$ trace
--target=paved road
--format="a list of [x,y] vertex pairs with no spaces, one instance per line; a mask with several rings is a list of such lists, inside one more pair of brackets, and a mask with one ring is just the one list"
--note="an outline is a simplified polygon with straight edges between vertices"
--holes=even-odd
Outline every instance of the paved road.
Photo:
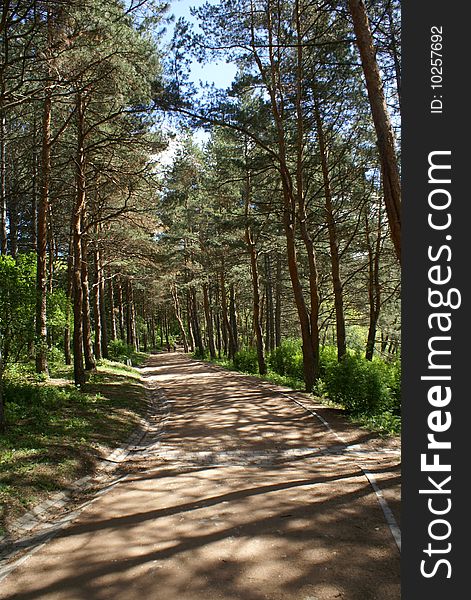
[[[0,598],[63,600],[282,600],[396,600],[400,598],[399,552],[377,497],[361,467],[366,467],[380,486],[392,512],[399,518],[399,467],[398,442],[377,439],[343,421],[336,410],[310,406],[331,425],[331,430],[272,385],[192,360],[180,354],[163,354],[152,357],[142,372],[151,390],[157,388],[160,410],[143,452],[134,457],[134,467],[128,477],[88,506],[76,520],[35,553],[0,584]],[[291,395],[307,404],[308,400],[302,394]],[[348,443],[349,449],[334,435],[335,431]]]

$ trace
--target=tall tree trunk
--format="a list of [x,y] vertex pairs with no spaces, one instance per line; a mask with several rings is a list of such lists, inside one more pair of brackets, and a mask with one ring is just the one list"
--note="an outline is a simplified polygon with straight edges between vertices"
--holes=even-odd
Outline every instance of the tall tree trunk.
[[155,318],[153,315],[150,320],[150,331],[151,339],[152,349],[155,349],[157,345],[156,342],[156,335]]
[[259,280],[257,260],[257,254],[253,240],[249,234],[247,241],[249,248],[251,267],[253,298],[253,323],[256,339],[257,357],[259,372],[262,376],[266,374],[267,370],[263,337],[260,314],[260,303]]
[[234,333],[230,323],[227,304],[226,289],[225,282],[224,263],[221,268],[220,277],[220,282],[221,304],[223,324],[223,337],[225,337],[225,342],[227,339],[227,354],[229,359],[233,359],[235,355],[236,347],[234,337]]
[[281,344],[281,330],[282,294],[282,285],[281,281],[282,275],[282,267],[281,258],[278,252],[276,254],[276,272],[275,295],[275,316],[274,325],[275,343],[275,347],[279,347]]
[[138,340],[137,333],[136,314],[134,300],[134,293],[132,281],[129,277],[127,284],[127,312],[128,320],[127,318],[128,336],[128,344],[132,346],[135,351],[138,351]]
[[394,29],[396,24],[396,19],[393,13],[392,2],[388,1],[386,11],[387,9],[388,19],[391,34],[390,41],[390,47],[393,59],[395,73],[397,94],[400,110],[402,113],[402,85],[401,64],[399,46],[400,48],[400,42],[396,37]]
[[205,349],[202,336],[199,322],[197,300],[196,294],[196,290],[193,288],[191,291],[191,321],[193,329],[193,333],[196,347],[201,358],[203,358],[205,354]]
[[7,222],[6,175],[6,119],[3,108],[0,114],[0,253],[6,256],[8,249]]
[[249,223],[249,209],[251,202],[251,182],[250,173],[247,171],[246,182],[245,215],[245,239],[250,259],[252,285],[253,307],[253,328],[255,333],[256,341],[257,357],[259,373],[264,376],[267,372],[265,357],[265,352],[261,322],[260,305],[260,295],[257,253],[255,241],[253,233]]
[[[16,260],[18,252],[18,199],[16,191],[11,188],[8,192],[9,199],[8,208],[9,233],[10,247],[10,255]],[[10,177],[16,177],[12,167]]]
[[119,278],[117,282],[117,290],[118,312],[118,319],[119,325],[120,339],[124,341],[125,339],[125,326],[124,319],[123,296],[123,290],[121,278]]
[[235,288],[234,283],[231,283],[229,297],[230,295],[229,307],[229,311],[230,325],[232,332],[234,343],[234,353],[238,352],[239,348],[238,336],[237,315],[236,309]]
[[189,348],[190,352],[194,352],[196,348],[195,338],[194,336],[192,322],[192,312],[193,314],[192,306],[190,290],[187,290],[186,298],[187,320],[188,324],[189,342]]
[[110,274],[108,274],[109,282],[109,287],[108,285],[109,293],[110,315],[110,322],[111,326],[110,337],[111,340],[115,340],[117,337],[116,317],[115,310],[114,289],[113,276]]
[[[273,23],[272,2],[267,13],[267,49],[269,61],[269,74],[267,74],[258,53],[254,26],[259,16],[252,14],[252,36],[251,43],[254,50],[254,57],[263,76],[270,99],[277,137],[277,157],[283,192],[283,223],[286,241],[288,268],[301,330],[304,380],[306,391],[312,391],[315,382],[319,375],[319,344],[318,317],[319,299],[317,287],[317,268],[313,246],[307,231],[305,209],[303,195],[303,154],[304,142],[302,100],[302,63],[303,41],[301,33],[301,16],[298,0],[296,0],[294,18],[297,32],[295,81],[296,137],[296,182],[292,178],[291,169],[288,163],[286,145],[284,91],[281,85],[280,61],[278,59],[279,48],[274,39],[274,33],[277,29],[277,25]],[[308,256],[311,313],[307,308],[301,283],[298,264],[295,232],[298,217],[302,236]]]
[[73,299],[74,328],[73,337],[74,365],[74,379],[76,385],[83,386],[85,382],[85,373],[83,361],[83,320],[82,316],[83,308],[82,263],[82,216],[84,211],[86,200],[85,175],[85,158],[83,132],[84,128],[84,107],[82,94],[78,92],[76,105],[77,111],[77,136],[76,171],[76,196],[72,224],[73,246]]
[[[49,79],[45,91],[43,110],[43,120],[41,166],[42,177],[41,184],[41,191],[39,199],[37,222],[37,265],[36,288],[36,342],[35,346],[36,358],[36,373],[48,373],[47,354],[47,221],[49,206],[49,202],[51,167],[51,131],[52,91]],[[51,44],[50,24],[48,24],[48,37]],[[50,17],[48,14],[48,22]]]
[[99,272],[99,261],[97,244],[95,241],[94,259],[95,275],[93,299],[94,325],[95,338],[94,343],[95,356],[99,361],[102,357],[102,329],[100,305],[100,301]]
[[187,337],[184,324],[181,315],[180,306],[178,297],[178,293],[175,283],[172,286],[172,294],[174,305],[174,310],[176,319],[179,326],[180,332],[181,335],[185,353],[188,353],[188,344]]
[[66,302],[66,322],[64,330],[64,350],[65,364],[69,366],[72,362],[71,349],[71,325],[70,321],[71,315],[71,305],[73,293],[73,241],[71,237],[69,243],[69,247],[67,265],[67,279]]
[[36,113],[34,110],[33,119],[32,161],[31,167],[32,179],[31,204],[31,223],[30,227],[31,243],[31,249],[35,252],[37,252],[37,221],[38,199],[38,178],[39,169],[37,151],[38,144],[37,143],[37,126]]
[[[5,67],[0,68],[0,254],[6,255],[8,247],[7,236],[7,216],[6,193],[6,181],[7,177],[6,170],[6,116],[4,107],[7,91]],[[3,2],[2,11],[0,15],[0,38],[2,45],[2,61],[5,66],[9,63],[9,57],[10,53],[9,48],[9,37],[8,32],[9,22],[9,3]]]
[[[89,280],[88,271],[88,242],[86,235],[82,235],[81,241],[82,247],[82,260],[81,264],[82,284],[83,293],[82,302],[83,336],[85,367],[86,371],[92,371],[96,370],[96,363],[93,351],[91,328]],[[82,218],[82,223],[85,223],[85,209]]]
[[216,334],[216,346],[219,360],[221,358],[222,352],[222,343],[221,322],[219,312],[220,311],[217,311],[215,316]]
[[265,261],[266,283],[266,346],[267,352],[273,351],[275,347],[275,315],[274,300],[273,285],[272,262],[272,258],[271,254],[265,254]]
[[332,199],[332,195],[328,162],[328,153],[320,111],[316,92],[314,91],[315,120],[317,129],[323,179],[326,218],[329,237],[331,264],[331,273],[333,285],[336,320],[336,333],[337,355],[339,362],[346,354],[346,332],[343,297],[343,287],[340,272],[340,260],[337,231],[334,215]]
[[378,64],[367,12],[364,0],[348,0],[349,11],[352,17],[357,45],[359,49],[372,116],[377,136],[378,149],[382,167],[384,196],[386,211],[389,223],[391,236],[398,260],[401,261],[401,189],[394,134],[384,94],[382,81]]
[[129,278],[126,283],[126,343],[130,346],[134,346],[134,341],[132,317],[131,298],[131,284]]
[[0,433],[4,433],[5,429],[5,419],[4,400],[3,381],[4,365],[3,361],[2,348],[0,344]]
[[[296,187],[295,200],[297,207],[300,232],[307,254],[309,270],[310,310],[309,326],[311,347],[308,352],[308,364],[312,372],[306,385],[306,391],[311,391],[315,382],[319,375],[319,328],[318,324],[319,310],[319,297],[317,261],[313,241],[309,233],[307,225],[307,212],[305,202],[304,179],[304,151],[305,143],[303,101],[303,37],[302,14],[299,0],[295,0],[295,20],[297,37],[296,60],[296,94],[295,98],[296,120]],[[286,165],[285,171],[289,170]],[[287,156],[284,151],[283,156]]]
[[381,210],[379,211],[376,238],[374,248],[371,242],[370,235],[368,210],[365,206],[365,228],[368,253],[368,290],[369,312],[369,325],[365,356],[366,359],[371,361],[373,357],[375,346],[377,326],[381,307],[381,289],[379,277],[380,267],[379,261],[380,257],[382,231],[381,214]]
[[107,359],[109,355],[108,352],[108,331],[106,315],[106,304],[105,281],[103,266],[102,254],[100,250],[98,252],[99,278],[98,282],[99,292],[99,309],[102,332],[101,339],[101,353],[103,358]]
[[160,340],[160,344],[162,348],[164,344],[163,341],[164,330],[163,327],[163,317],[160,316],[159,318],[159,322],[160,328],[159,326]]
[[134,290],[132,289],[133,302],[131,307],[132,315],[132,322],[134,342],[134,348],[138,353],[140,350],[140,335],[138,327],[137,315],[136,304],[134,300]]
[[50,202],[48,206],[47,217],[47,236],[48,258],[48,279],[47,288],[49,293],[52,293],[53,289],[54,268],[55,250],[55,245],[54,234],[52,226],[53,220],[52,211]]
[[213,319],[211,312],[211,308],[209,298],[208,285],[205,281],[203,284],[203,300],[205,316],[206,324],[206,330],[209,350],[211,359],[216,359],[216,350],[214,338],[214,334]]

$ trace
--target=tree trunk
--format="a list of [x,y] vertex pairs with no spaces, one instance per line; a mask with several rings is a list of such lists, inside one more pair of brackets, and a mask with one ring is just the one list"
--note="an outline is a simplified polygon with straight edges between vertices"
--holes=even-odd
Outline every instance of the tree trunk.
[[282,285],[281,286],[282,269],[281,258],[277,251],[276,256],[276,272],[275,295],[275,316],[274,325],[275,343],[275,347],[279,347],[281,344],[281,312],[282,304],[281,299]]
[[[254,28],[252,32],[252,44],[254,48],[254,56],[266,84],[267,91],[270,97],[271,108],[275,124],[277,140],[277,157],[283,192],[283,223],[286,241],[288,268],[301,330],[302,342],[304,379],[306,391],[311,391],[319,374],[319,351],[318,308],[319,300],[317,286],[317,269],[313,245],[307,232],[305,209],[303,195],[303,154],[304,142],[302,100],[302,63],[303,41],[301,33],[301,17],[298,0],[296,0],[294,17],[297,33],[295,81],[296,137],[296,180],[293,179],[287,157],[284,112],[284,90],[281,85],[282,77],[279,69],[278,48],[274,40],[274,32],[277,26],[273,23],[271,11],[267,11],[267,50],[270,63],[269,77],[257,53]],[[311,314],[309,314],[305,301],[299,273],[295,233],[297,217],[308,256]],[[254,22],[258,17],[253,13]]]
[[[88,371],[92,371],[96,370],[96,363],[93,350],[91,331],[90,304],[88,266],[88,241],[83,234],[81,238],[82,250],[82,260],[81,265],[82,287],[83,291],[82,304],[83,334],[84,357],[85,361],[85,369]],[[82,218],[82,223],[85,223],[85,209]]]
[[249,248],[251,267],[253,298],[253,325],[256,339],[257,357],[259,372],[262,376],[266,374],[267,370],[263,337],[260,314],[260,303],[259,280],[257,260],[257,254],[253,240],[249,234],[247,241]]
[[205,316],[207,337],[208,345],[211,359],[215,360],[216,356],[216,351],[214,339],[214,332],[213,321],[209,299],[208,285],[205,281],[203,284],[203,300]]
[[198,315],[197,299],[196,294],[196,290],[192,288],[191,293],[191,321],[193,329],[193,333],[196,347],[201,358],[204,358],[205,353],[205,349],[202,338]]
[[155,349],[157,344],[156,343],[156,336],[155,319],[153,315],[150,320],[150,331],[151,339],[152,349]]
[[379,266],[381,243],[381,211],[379,211],[377,232],[374,249],[371,243],[367,208],[365,208],[365,227],[368,252],[368,289],[369,311],[369,325],[365,356],[366,359],[371,361],[374,354],[377,326],[380,312],[381,302],[381,290],[379,278],[380,264]]
[[377,136],[378,149],[382,167],[384,196],[386,211],[389,223],[391,236],[398,260],[401,261],[401,190],[394,135],[385,99],[380,72],[376,59],[376,55],[367,12],[364,0],[348,0],[348,5],[353,22],[356,39],[360,54],[372,116]]
[[[12,257],[16,260],[18,252],[18,200],[16,191],[9,189],[8,193],[10,200],[8,207],[9,235],[10,245],[10,253]],[[13,169],[11,169],[10,177],[17,177]]]
[[238,331],[237,318],[236,305],[235,292],[235,288],[234,283],[231,283],[229,296],[230,296],[229,308],[230,324],[232,332],[234,343],[234,354],[239,351]]
[[218,356],[219,360],[220,359],[222,354],[222,340],[221,327],[221,323],[220,319],[219,312],[216,312],[215,318],[216,330],[216,344]]
[[38,176],[39,170],[37,151],[38,146],[37,139],[37,125],[36,114],[34,111],[33,118],[32,162],[31,167],[32,179],[31,202],[31,222],[30,226],[31,244],[31,249],[35,252],[37,252],[37,221],[38,199]]
[[47,354],[47,219],[49,207],[49,199],[51,168],[51,129],[52,95],[50,84],[48,81],[45,91],[43,111],[43,120],[41,166],[42,176],[37,219],[37,265],[36,288],[36,342],[35,346],[36,358],[36,373],[48,373]]
[[76,385],[83,386],[85,382],[85,372],[83,362],[83,321],[82,317],[83,303],[82,271],[81,267],[82,259],[82,246],[81,242],[82,232],[82,217],[86,202],[85,179],[85,158],[83,134],[84,124],[84,114],[83,99],[80,91],[77,95],[77,138],[76,171],[76,196],[72,224],[73,246],[73,301],[74,324],[73,340],[74,362],[74,379]]
[[117,289],[118,311],[118,317],[119,325],[120,339],[124,341],[125,339],[125,325],[124,320],[123,297],[123,291],[121,279],[120,277],[117,282]]
[[94,259],[95,275],[93,299],[94,325],[95,325],[94,329],[95,335],[94,344],[95,356],[99,361],[102,357],[102,325],[101,318],[100,301],[99,270],[99,265],[98,248],[95,243]]
[[66,324],[64,330],[64,350],[65,364],[69,366],[72,362],[71,349],[71,325],[70,320],[71,314],[71,304],[73,293],[73,240],[71,239],[69,243],[69,248],[67,265],[67,277],[66,306]]
[[272,254],[266,254],[265,257],[266,283],[266,347],[268,352],[274,351],[275,346],[275,314],[274,295],[273,284],[272,261]]
[[327,154],[327,149],[317,96],[314,101],[315,109],[315,117],[317,129],[322,170],[325,202],[325,208],[329,239],[331,262],[331,271],[334,295],[334,302],[336,318],[336,332],[337,354],[338,362],[346,355],[346,333],[344,309],[343,294],[343,287],[340,272],[340,260],[337,231],[333,211],[332,195],[331,188]]
[[163,326],[163,319],[161,316],[159,320],[160,324],[160,344],[162,348],[164,344],[163,341],[163,337],[164,333]]
[[49,293],[52,293],[53,289],[54,268],[55,250],[55,246],[54,235],[52,225],[53,221],[51,205],[49,203],[47,214],[47,236],[48,258],[48,280],[47,289]]
[[223,335],[227,340],[227,354],[229,359],[233,359],[236,351],[236,347],[234,337],[234,332],[231,326],[228,313],[227,300],[226,296],[225,283],[224,264],[221,269],[220,278],[221,306],[222,310],[223,328]]
[[6,256],[8,249],[7,223],[6,182],[6,120],[3,108],[0,117],[0,253]]
[[128,278],[127,285],[127,344],[131,346],[137,351],[136,332],[135,321],[134,298],[132,282]]
[[115,310],[114,291],[113,277],[111,274],[109,277],[109,293],[110,315],[110,320],[111,326],[110,339],[114,341],[117,337],[117,333],[116,318]]
[[252,285],[253,307],[253,327],[256,339],[257,359],[259,371],[260,375],[265,375],[267,372],[265,357],[265,352],[261,322],[260,305],[260,298],[259,279],[257,257],[257,252],[253,233],[249,223],[249,211],[251,200],[251,184],[250,173],[247,171],[246,182],[245,215],[245,239],[250,259]]
[[2,348],[0,344],[0,433],[4,433],[5,429],[5,417],[4,404],[3,381],[4,366],[3,361]]
[[98,311],[100,316],[101,334],[101,356],[106,359],[108,358],[108,335],[106,313],[106,305],[105,282],[103,264],[102,253],[99,247],[97,247],[95,261],[96,259],[96,266],[98,294],[99,301],[98,304]]
[[181,335],[185,353],[188,353],[188,344],[187,337],[184,324],[181,315],[180,307],[177,290],[175,284],[172,287],[172,296],[173,298],[175,315],[178,323]]

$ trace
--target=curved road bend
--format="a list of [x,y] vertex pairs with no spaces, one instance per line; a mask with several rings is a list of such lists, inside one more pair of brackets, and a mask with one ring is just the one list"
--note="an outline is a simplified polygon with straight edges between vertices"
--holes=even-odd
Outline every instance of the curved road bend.
[[[281,388],[173,353],[153,356],[141,372],[162,402],[158,435],[150,432],[145,449],[134,457],[135,467],[127,478],[85,508],[77,519],[20,565],[0,585],[0,599],[34,600],[400,600],[399,552],[376,495],[361,467],[373,474],[394,515],[399,518],[399,442],[381,440],[345,422],[335,410],[312,405],[316,412],[330,423],[332,430],[281,392]],[[303,394],[291,394],[302,402],[309,402]],[[337,431],[350,447],[339,442]]]

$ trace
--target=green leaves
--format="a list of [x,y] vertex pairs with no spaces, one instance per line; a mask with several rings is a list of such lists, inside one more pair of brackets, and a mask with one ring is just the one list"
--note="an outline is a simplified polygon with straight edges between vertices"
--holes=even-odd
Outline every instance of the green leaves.
[[34,254],[22,254],[16,260],[9,256],[4,255],[0,256],[0,346],[4,364],[8,361],[10,357],[16,355],[33,338],[34,326],[34,310],[36,298],[35,284],[36,276],[36,260]]

